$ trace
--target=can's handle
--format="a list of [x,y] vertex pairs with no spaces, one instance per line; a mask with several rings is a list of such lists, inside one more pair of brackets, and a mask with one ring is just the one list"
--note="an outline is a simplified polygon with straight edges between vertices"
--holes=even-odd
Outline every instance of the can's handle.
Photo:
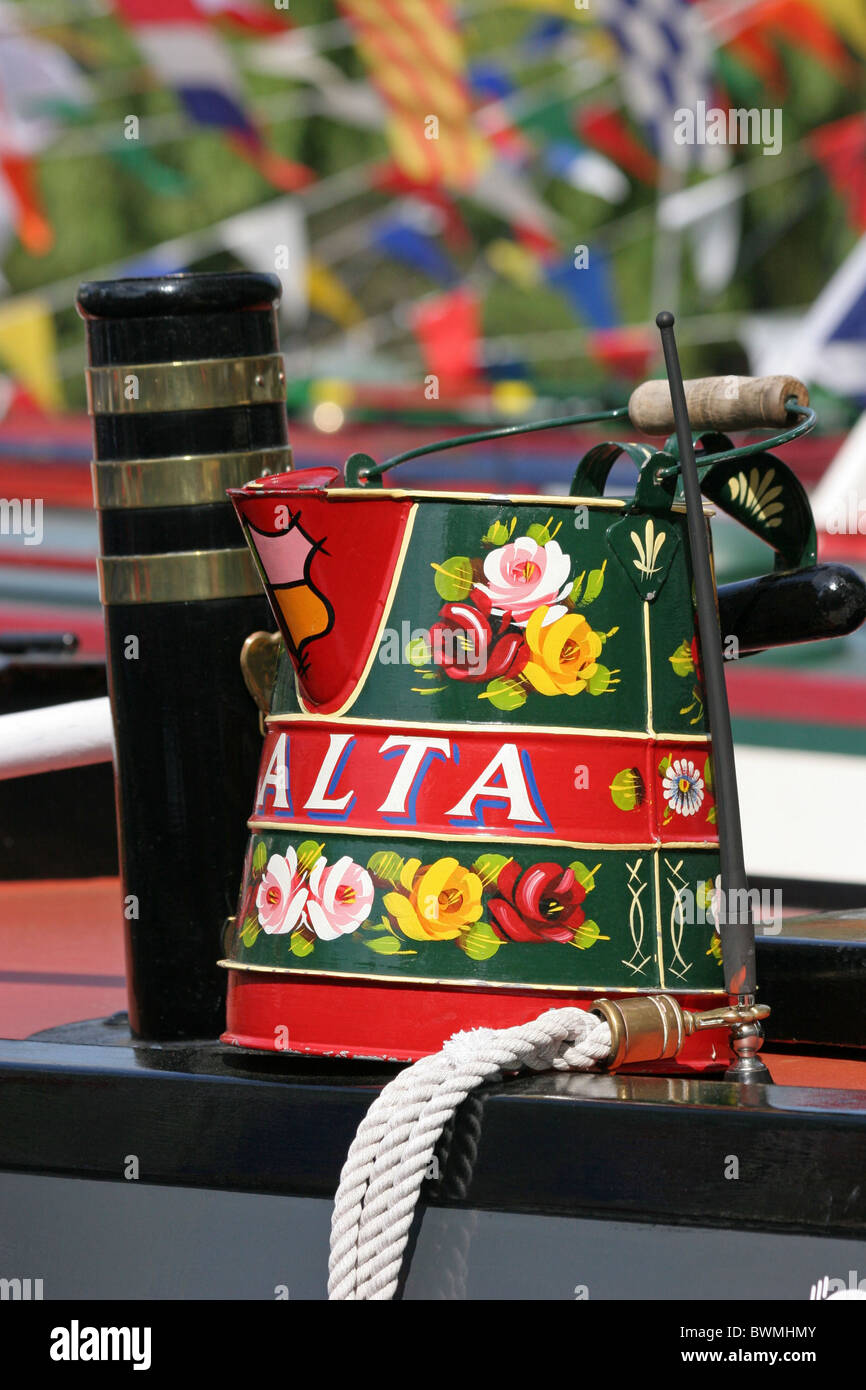
[[[795,377],[779,375],[756,378],[733,376],[692,379],[684,383],[690,423],[694,431],[707,430],[728,431],[783,426],[791,423],[788,402],[793,401],[800,406],[809,406],[808,388]],[[632,392],[628,405],[629,419],[634,428],[651,435],[669,435],[675,427],[669,386],[666,380],[651,380],[643,383]]]
[[627,413],[625,406],[616,409],[499,427],[426,444],[378,463],[368,455],[361,453],[352,454],[344,465],[345,484],[350,487],[370,485],[381,486],[381,478],[390,469],[420,457],[476,443],[491,441],[518,435],[580,425],[623,419]]

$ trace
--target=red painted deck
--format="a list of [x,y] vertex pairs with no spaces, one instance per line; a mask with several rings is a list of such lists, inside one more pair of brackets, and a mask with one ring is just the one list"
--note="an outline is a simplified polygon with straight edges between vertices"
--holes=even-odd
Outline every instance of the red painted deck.
[[121,897],[118,879],[64,880],[0,883],[0,1035],[9,1038],[25,1038],[38,1030],[84,1019],[104,1016],[126,1008]]

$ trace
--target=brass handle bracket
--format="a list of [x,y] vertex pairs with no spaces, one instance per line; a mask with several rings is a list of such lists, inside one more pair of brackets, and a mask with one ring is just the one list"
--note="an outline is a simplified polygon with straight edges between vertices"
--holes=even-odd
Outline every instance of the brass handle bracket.
[[265,721],[270,711],[276,681],[279,660],[282,650],[282,636],[278,633],[258,631],[251,634],[244,642],[240,656],[240,666],[245,684],[259,711],[259,723],[262,736],[266,733]]

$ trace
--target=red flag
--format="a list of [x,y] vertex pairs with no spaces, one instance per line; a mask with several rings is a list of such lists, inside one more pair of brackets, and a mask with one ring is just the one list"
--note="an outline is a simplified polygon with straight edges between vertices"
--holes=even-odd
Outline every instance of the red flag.
[[206,18],[225,21],[227,25],[242,32],[276,36],[289,32],[294,27],[283,9],[278,14],[255,3],[247,3],[243,0],[196,0],[197,7]]
[[726,46],[733,56],[754,72],[773,92],[781,93],[787,89],[786,73],[779,51],[766,31],[751,28],[736,35]]
[[54,245],[54,232],[43,213],[38,192],[35,185],[34,163],[29,157],[4,152],[0,157],[0,168],[14,205],[15,213],[16,232],[27,251],[36,255],[46,254]]
[[866,114],[856,114],[824,125],[816,129],[807,138],[807,143],[824,169],[831,185],[846,203],[849,220],[856,229],[866,232]]
[[655,185],[658,177],[658,165],[654,158],[636,138],[618,109],[610,106],[593,105],[581,108],[577,120],[578,133],[585,142],[615,162],[622,169],[646,184]]
[[592,359],[608,368],[617,375],[630,380],[640,380],[646,377],[653,354],[656,348],[656,340],[651,330],[643,325],[597,330],[589,335],[588,348]]
[[419,301],[412,313],[412,326],[420,345],[429,373],[438,377],[440,392],[454,393],[478,385],[480,381],[478,343],[480,332],[480,311],[478,297],[470,290],[462,288]]
[[751,10],[748,23],[729,43],[732,52],[755,70],[761,78],[780,90],[787,88],[783,64],[775,48],[780,42],[804,50],[822,63],[841,80],[851,80],[857,71],[845,47],[832,28],[808,0],[763,0]]

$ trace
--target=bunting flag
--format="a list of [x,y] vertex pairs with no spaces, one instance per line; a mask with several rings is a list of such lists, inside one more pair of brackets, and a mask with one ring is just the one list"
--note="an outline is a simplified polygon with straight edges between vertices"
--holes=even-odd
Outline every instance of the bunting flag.
[[823,168],[832,187],[845,202],[850,223],[859,231],[866,231],[866,113],[847,117],[819,127],[805,141]]
[[494,271],[516,287],[524,290],[536,287],[543,279],[542,267],[538,257],[525,247],[516,242],[501,238],[488,244],[485,250],[486,259]]
[[161,196],[182,196],[191,192],[191,183],[184,173],[165,164],[154,155],[151,149],[139,142],[121,141],[108,152],[115,163],[138,179],[148,190]]
[[727,45],[734,55],[753,69],[776,90],[785,91],[787,87],[784,65],[778,51],[780,45],[786,45],[806,52],[821,63],[840,80],[847,81],[854,75],[854,66],[847,51],[832,27],[809,0],[761,0],[748,13],[746,25],[730,39]]
[[541,54],[546,54],[550,48],[555,48],[570,31],[570,26],[564,17],[552,14],[536,21],[530,28],[523,40],[523,47],[528,56],[535,57]]
[[223,245],[245,265],[254,271],[272,267],[281,279],[283,291],[279,308],[280,319],[285,323],[297,327],[306,321],[309,305],[309,254],[306,221],[302,205],[297,198],[279,198],[261,206],[226,219],[221,228],[220,239]]
[[810,0],[810,4],[832,24],[850,46],[862,55],[866,57],[866,8],[861,0]]
[[307,269],[307,290],[311,309],[333,320],[345,328],[353,327],[364,319],[363,311],[358,303],[330,268],[315,259],[310,259]]
[[850,396],[861,401],[866,400],[866,238],[864,234],[797,326],[781,320],[775,330],[759,323],[756,332],[748,333],[754,346],[751,353],[755,375],[792,374],[807,382],[823,385],[837,394]]
[[0,137],[0,170],[6,195],[14,211],[13,215],[16,232],[22,244],[29,253],[35,255],[45,255],[54,244],[54,232],[43,210],[36,184],[34,163],[30,158],[9,152],[2,152],[2,137]]
[[378,224],[373,235],[374,245],[389,257],[425,274],[445,285],[453,285],[458,278],[454,265],[432,237],[423,230],[400,216],[392,216]]
[[53,244],[53,231],[42,208],[37,188],[34,158],[56,138],[58,127],[56,117],[50,108],[62,104],[76,111],[90,103],[89,87],[78,67],[57,45],[33,37],[22,30],[15,9],[3,4],[0,8],[0,162],[6,199],[11,207],[15,229],[22,243],[31,254],[45,254]]
[[15,380],[42,409],[52,411],[60,410],[63,400],[57,369],[54,320],[51,311],[38,296],[28,296],[0,305],[0,363],[8,370]]
[[543,257],[548,257],[558,251],[560,223],[523,174],[500,161],[488,166],[477,181],[470,195],[474,202],[495,213],[509,223],[516,237],[527,247]]
[[514,164],[525,163],[534,152],[531,143],[510,117],[506,103],[516,90],[514,82],[505,70],[492,62],[474,63],[469,69],[469,81],[471,89],[476,98],[475,122],[500,157]]
[[371,188],[393,195],[407,195],[433,208],[441,216],[443,237],[448,244],[456,248],[464,248],[471,243],[472,238],[456,204],[446,191],[436,184],[419,182],[409,176],[392,160],[373,168],[370,177]]
[[698,285],[705,294],[719,294],[730,282],[736,269],[739,253],[742,216],[742,200],[749,189],[741,168],[735,167],[710,179],[705,179],[662,199],[658,208],[658,224],[661,234],[686,232],[691,243],[693,268]]
[[619,110],[609,106],[592,104],[581,108],[577,118],[579,136],[589,145],[613,161],[619,168],[645,184],[655,186],[658,179],[658,164],[632,133]]
[[575,260],[571,259],[547,269],[547,280],[552,287],[562,292],[579,317],[597,329],[610,329],[616,327],[620,322],[608,259],[604,253],[596,249],[586,248],[584,263],[575,264]]
[[228,25],[244,33],[279,36],[292,27],[288,17],[289,0],[283,0],[277,5],[272,4],[267,8],[250,0],[194,0],[195,6],[204,17],[226,21]]
[[657,338],[648,325],[638,325],[599,330],[590,333],[587,345],[590,357],[599,364],[616,375],[631,381],[646,379],[654,353],[657,349]]
[[742,218],[742,199],[732,199],[726,204],[694,222],[690,229],[692,264],[697,284],[703,293],[710,296],[718,295],[729,285],[735,274],[739,256]]
[[611,160],[595,151],[589,151],[572,141],[557,141],[547,147],[544,153],[544,161],[549,171],[579,191],[587,192],[612,204],[622,203],[630,193],[630,184],[620,168]]
[[438,379],[440,393],[444,395],[479,386],[481,380],[479,343],[481,318],[478,298],[473,291],[464,287],[420,301],[412,309],[411,322],[423,355],[427,371]]
[[647,131],[652,146],[662,161],[673,168],[718,163],[717,146],[678,144],[674,138],[674,112],[682,108],[695,109],[699,99],[712,105],[713,90],[712,69],[713,45],[700,9],[688,0],[645,0],[639,5],[633,0],[606,0],[598,15],[601,23],[616,42],[620,55],[619,73],[624,104],[634,119]]
[[473,123],[462,44],[447,0],[339,0],[340,7],[355,31],[358,51],[388,108],[387,134],[392,153],[400,168],[420,182],[444,183],[457,189],[470,187],[490,155],[486,142]]
[[231,56],[217,33],[209,25],[204,7],[193,0],[113,0],[116,11],[133,30],[139,48],[152,71],[175,91],[188,115],[197,124],[222,131],[239,154],[253,164],[268,181],[287,192],[309,183],[313,176],[307,168],[268,149],[252,119],[247,114]]

